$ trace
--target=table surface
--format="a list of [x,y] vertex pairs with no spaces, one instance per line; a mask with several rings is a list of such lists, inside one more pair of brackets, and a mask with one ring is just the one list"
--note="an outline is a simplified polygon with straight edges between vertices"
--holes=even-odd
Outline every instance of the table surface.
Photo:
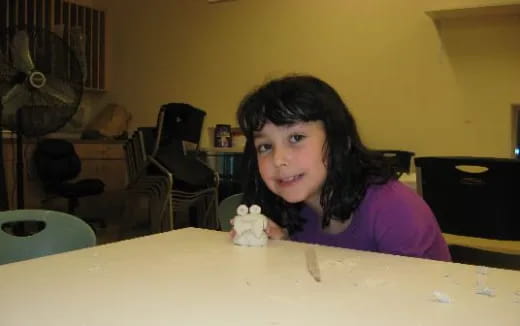
[[[258,248],[233,246],[227,233],[189,228],[31,260],[0,266],[0,324],[4,326],[43,325],[284,325],[444,325],[520,325],[520,272],[320,246],[315,246],[322,277],[322,282],[316,282],[307,271],[304,252],[309,245],[287,241],[270,241],[266,247]],[[434,293],[449,297],[450,303],[436,301]],[[479,289],[492,295],[478,294]]]

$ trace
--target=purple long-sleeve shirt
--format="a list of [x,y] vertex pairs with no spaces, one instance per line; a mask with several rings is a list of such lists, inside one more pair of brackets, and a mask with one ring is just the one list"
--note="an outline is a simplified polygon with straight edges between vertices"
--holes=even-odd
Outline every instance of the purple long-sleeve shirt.
[[319,216],[308,207],[302,209],[301,214],[306,220],[303,230],[292,235],[292,240],[302,242],[377,252],[447,261],[451,261],[451,257],[447,246],[433,213],[423,199],[412,190],[398,181],[390,181],[383,185],[373,185],[369,187],[363,200],[352,216],[352,221],[346,230],[337,234],[328,234],[322,230]]

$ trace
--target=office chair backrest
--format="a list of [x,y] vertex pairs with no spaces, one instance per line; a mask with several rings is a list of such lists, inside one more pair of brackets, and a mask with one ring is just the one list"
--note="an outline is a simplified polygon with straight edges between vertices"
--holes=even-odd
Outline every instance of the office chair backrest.
[[42,140],[37,143],[33,156],[36,171],[44,186],[48,188],[74,178],[77,177],[81,170],[81,162],[72,144],[68,141],[61,139],[52,139],[48,138]]
[[158,117],[156,130],[157,134],[156,144],[154,152],[155,154],[160,147],[171,145],[182,146],[182,141],[190,142],[194,144],[198,147],[200,140],[203,123],[206,113],[206,112],[185,103],[169,103],[161,106]]
[[[44,256],[92,246],[96,245],[96,237],[94,232],[90,226],[82,220],[72,215],[61,212],[44,210],[36,210],[29,209],[25,210],[16,210],[0,212],[0,264],[2,264]],[[24,228],[28,221],[34,225],[40,224],[41,227],[29,234]],[[21,227],[23,232],[18,231]]]
[[222,200],[219,205],[217,209],[217,217],[219,221],[221,231],[230,231],[232,227],[230,223],[230,219],[237,215],[236,211],[238,206],[242,203],[243,193],[239,193],[230,196]]
[[216,186],[215,174],[212,169],[192,155],[188,155],[184,152],[183,141],[187,141],[198,145],[200,138],[203,123],[206,113],[188,104],[180,103],[170,103],[162,106],[159,112],[156,131],[157,138],[155,144],[155,148],[152,154],[153,158],[171,172],[177,189],[185,191],[196,191]]
[[520,160],[487,158],[461,157],[421,157],[415,159],[418,178],[418,190],[435,214],[443,232],[452,234],[503,240],[520,240],[520,207],[518,203],[518,195],[520,191]]

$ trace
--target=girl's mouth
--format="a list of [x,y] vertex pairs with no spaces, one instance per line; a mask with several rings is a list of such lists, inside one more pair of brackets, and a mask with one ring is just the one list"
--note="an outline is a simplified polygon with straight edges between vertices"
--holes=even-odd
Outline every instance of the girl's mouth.
[[289,186],[299,181],[303,176],[303,174],[297,174],[299,175],[290,176],[292,177],[280,178],[278,180],[278,184],[281,186]]

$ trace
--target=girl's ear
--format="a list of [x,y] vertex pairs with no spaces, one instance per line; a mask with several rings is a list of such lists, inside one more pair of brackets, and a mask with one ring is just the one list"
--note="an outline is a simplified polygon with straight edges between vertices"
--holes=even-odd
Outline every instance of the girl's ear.
[[322,161],[324,165],[327,169],[328,166],[329,156],[330,147],[327,141],[326,141],[323,146],[322,153]]

